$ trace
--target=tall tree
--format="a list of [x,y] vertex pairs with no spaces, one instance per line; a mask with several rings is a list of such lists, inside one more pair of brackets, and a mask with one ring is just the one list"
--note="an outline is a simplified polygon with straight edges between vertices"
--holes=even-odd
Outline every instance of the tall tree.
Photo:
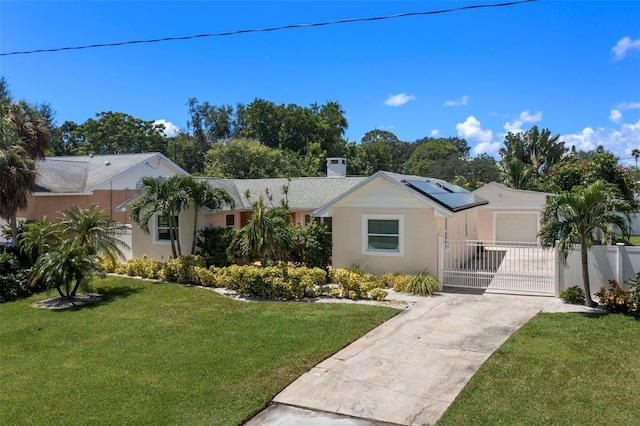
[[559,140],[559,135],[551,136],[549,129],[538,130],[537,126],[533,126],[530,130],[522,133],[514,133],[510,132],[505,136],[504,147],[500,149],[501,163],[500,167],[503,173],[504,182],[508,185],[514,181],[523,186],[518,189],[537,189],[536,186],[544,185],[537,181],[549,173],[550,168],[562,159],[563,154],[567,151],[563,142]]
[[602,181],[598,181],[586,187],[576,187],[572,191],[552,197],[544,207],[542,221],[542,226],[538,235],[543,247],[553,247],[557,242],[560,261],[566,263],[567,257],[576,245],[580,245],[580,249],[583,283],[585,294],[585,303],[589,306],[595,306],[591,296],[588,265],[588,250],[594,243],[598,234],[606,241],[615,241],[616,235],[616,229],[621,231],[624,237],[628,237],[630,228],[630,216],[635,210],[632,204],[622,199],[617,187]]
[[35,160],[43,158],[49,145],[51,135],[46,119],[40,115],[37,108],[25,101],[14,102],[9,92],[5,79],[0,77],[0,217],[7,219],[11,230],[12,244],[17,245],[17,230],[16,215],[18,210],[27,207],[28,196],[34,190],[37,176],[37,170]]
[[188,195],[184,185],[182,176],[173,176],[168,179],[147,177],[143,177],[137,185],[142,194],[140,198],[132,204],[131,211],[131,219],[146,233],[150,232],[149,224],[151,220],[159,215],[165,218],[167,222],[169,230],[169,236],[173,257],[176,258],[182,255],[178,229],[178,224],[180,212],[184,209],[188,202]]
[[640,158],[640,149],[636,148],[631,151],[631,155],[635,160],[635,166],[637,169],[638,165],[638,158]]
[[96,119],[90,118],[74,130],[74,135],[79,146],[78,153],[83,154],[106,154],[129,153],[156,152],[167,153],[166,138],[164,132],[164,125],[153,121],[146,121],[124,113],[108,111],[96,114]]
[[283,162],[284,154],[282,150],[267,147],[256,140],[244,139],[232,139],[215,144],[205,155],[205,175],[210,176],[229,178],[248,179],[281,177],[285,175]]
[[221,209],[226,204],[233,208],[235,204],[233,199],[228,192],[221,188],[214,188],[206,180],[197,180],[190,176],[183,176],[183,183],[187,191],[188,201],[188,205],[194,208],[193,238],[192,241],[191,254],[195,254],[196,248],[198,225],[198,213],[201,207],[207,206],[212,209]]
[[408,174],[438,178],[449,181],[461,173],[464,168],[466,162],[457,146],[445,139],[433,139],[418,145],[406,164],[404,172]]

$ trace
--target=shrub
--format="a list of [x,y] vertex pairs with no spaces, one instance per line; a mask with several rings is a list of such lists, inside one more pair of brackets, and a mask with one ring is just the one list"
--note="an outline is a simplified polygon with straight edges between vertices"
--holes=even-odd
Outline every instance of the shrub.
[[198,255],[202,256],[207,267],[213,266],[220,267],[229,266],[230,262],[227,253],[227,251],[233,239],[235,232],[235,228],[208,227],[199,231],[197,241]]
[[169,282],[176,282],[182,284],[191,284],[195,283],[197,278],[194,272],[194,267],[197,266],[204,267],[205,263],[201,256],[195,255],[190,255],[186,256],[182,256],[174,259],[170,259],[162,270],[159,275],[159,279]]
[[439,283],[437,279],[431,276],[426,274],[420,273],[421,274],[413,275],[409,276],[407,286],[407,291],[413,294],[424,296],[434,294],[439,288]]
[[295,263],[304,265],[308,267],[312,267],[327,268],[330,262],[332,251],[332,237],[331,232],[327,226],[316,221],[312,220],[306,227],[299,226],[293,227],[292,238],[293,249],[291,255],[291,260]]
[[425,296],[434,294],[439,288],[439,283],[436,278],[424,273],[413,275],[384,275],[383,277],[389,284],[393,286],[394,290],[398,292],[405,292]]
[[20,263],[18,257],[14,254],[8,251],[0,252],[0,303],[11,301],[30,296],[32,292],[29,286],[26,271],[20,267]]
[[108,256],[104,254],[101,254],[98,259],[98,267],[102,272],[107,273],[115,273],[118,268],[121,264],[112,256]]
[[602,286],[596,294],[600,301],[600,305],[607,311],[617,313],[628,313],[633,311],[634,307],[634,301],[630,293],[621,287],[616,280],[609,280],[609,290]]
[[[140,258],[129,259],[126,263],[118,263],[113,272],[118,274],[132,276],[138,276],[147,279],[160,279],[162,275],[165,264],[153,258],[148,258],[145,254]],[[101,266],[105,263],[101,262]]]
[[[374,275],[364,272],[361,267],[346,269],[338,269],[334,271],[334,280],[340,291],[339,297],[347,298],[355,300],[360,299],[373,299],[374,294],[378,300],[384,299],[387,294],[383,289],[386,283]],[[384,297],[380,299],[382,292],[384,292]],[[375,289],[379,290],[371,293]]]
[[581,305],[585,303],[585,295],[584,291],[581,287],[573,286],[561,291],[559,295],[560,297],[565,303]]

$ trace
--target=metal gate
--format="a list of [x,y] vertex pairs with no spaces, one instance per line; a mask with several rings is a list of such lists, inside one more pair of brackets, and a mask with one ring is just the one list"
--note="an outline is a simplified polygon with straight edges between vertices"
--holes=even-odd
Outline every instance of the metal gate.
[[440,239],[439,277],[443,286],[484,289],[488,292],[516,294],[539,295],[553,296],[555,292],[555,250],[546,250],[535,243],[464,241],[447,241]]

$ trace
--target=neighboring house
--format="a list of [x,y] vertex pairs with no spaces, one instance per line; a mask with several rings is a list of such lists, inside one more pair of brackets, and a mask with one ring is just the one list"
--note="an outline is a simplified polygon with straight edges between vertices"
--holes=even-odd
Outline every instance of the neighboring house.
[[476,240],[478,235],[478,207],[488,204],[486,200],[460,187],[438,179],[404,175],[379,171],[315,211],[314,217],[332,217],[333,241],[332,263],[336,269],[357,265],[374,274],[394,273],[411,274],[425,272],[435,275],[438,269],[438,237],[448,240]]
[[490,203],[478,209],[478,240],[486,241],[536,242],[542,214],[547,198],[554,194],[533,191],[514,189],[499,183],[493,182],[475,190],[474,194],[488,201]]
[[37,187],[33,194],[29,196],[27,209],[19,211],[16,217],[20,220],[37,220],[44,216],[48,216],[53,219],[57,216],[59,211],[71,208],[75,205],[87,207],[94,203],[104,210],[107,216],[123,224],[131,224],[128,213],[116,211],[116,207],[136,192],[136,185],[141,178],[147,176],[153,177],[189,174],[159,152],[142,154],[99,155],[59,157],[48,157],[41,161],[37,161],[39,176],[36,182]]
[[[314,210],[349,190],[366,179],[366,177],[346,177],[346,165],[343,159],[328,159],[328,177],[315,177],[255,179],[196,178],[206,181],[213,187],[224,189],[231,195],[235,203],[235,208],[225,206],[219,210],[203,207],[198,213],[198,228],[202,229],[210,226],[242,228],[249,220],[253,204],[262,196],[267,207],[277,207],[281,205],[281,201],[285,199],[289,208],[292,222],[299,225],[306,225]],[[165,261],[171,256],[169,236],[157,215],[150,223],[149,234],[145,234],[138,226],[132,226],[133,257],[147,256]],[[178,233],[183,254],[189,254],[192,243],[194,210],[188,209],[180,214]],[[329,218],[324,218],[323,222],[331,225]],[[331,165],[334,160],[340,160],[339,164]],[[126,204],[130,204],[136,198],[131,198]],[[121,209],[128,207],[124,204]]]

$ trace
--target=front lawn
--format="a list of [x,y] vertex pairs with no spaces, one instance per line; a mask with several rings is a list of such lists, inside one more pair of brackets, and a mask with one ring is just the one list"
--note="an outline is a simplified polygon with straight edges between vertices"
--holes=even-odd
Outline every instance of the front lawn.
[[437,424],[442,425],[627,425],[640,424],[640,393],[638,389],[640,381],[640,319],[622,315],[586,315],[573,313],[569,314],[539,314],[519,330],[484,363]]
[[351,304],[316,304],[300,302],[272,302],[248,303],[230,300],[209,290],[173,284],[158,284],[127,278],[110,277],[95,281],[96,291],[107,295],[100,304],[57,311],[30,308],[28,304],[48,297],[43,295],[0,305],[0,420],[14,424],[186,424],[190,425],[237,424],[259,411],[280,390],[312,366],[394,315],[395,309]]

